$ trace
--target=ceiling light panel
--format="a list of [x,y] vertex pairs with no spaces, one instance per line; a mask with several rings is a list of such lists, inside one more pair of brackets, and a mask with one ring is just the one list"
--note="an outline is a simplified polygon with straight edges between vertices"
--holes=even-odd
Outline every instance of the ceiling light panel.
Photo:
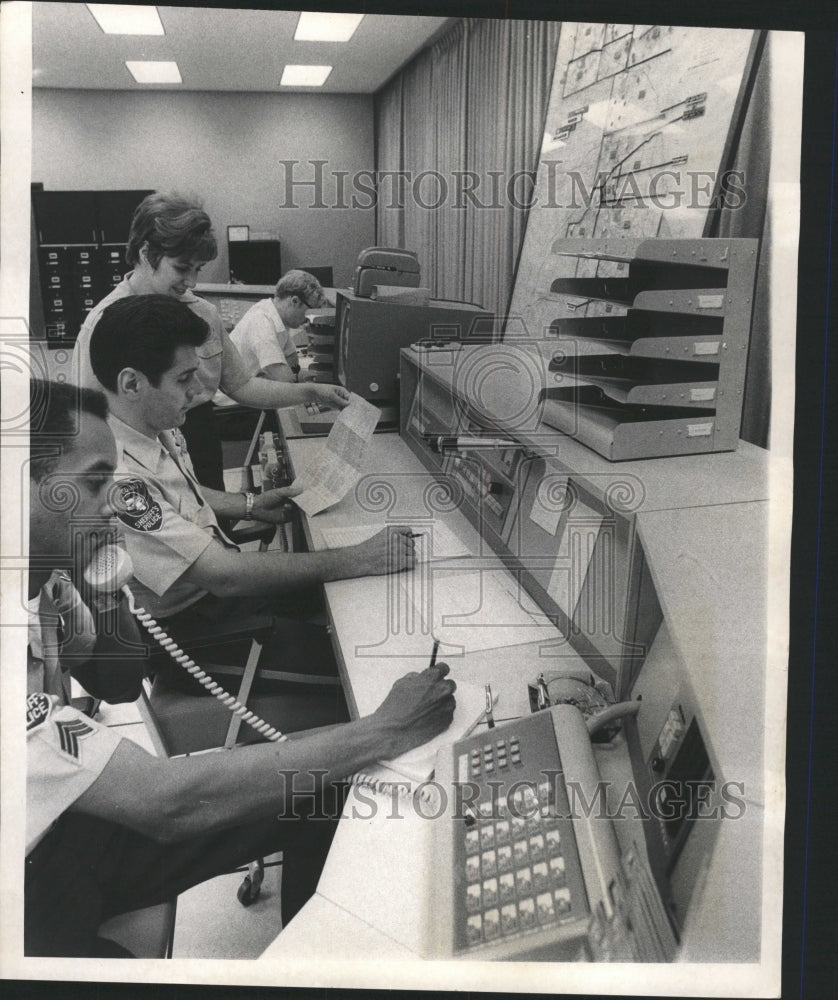
[[138,83],[151,84],[182,84],[182,78],[176,62],[172,61],[126,61],[125,65]]
[[294,41],[312,41],[345,42],[351,38],[364,15],[305,12],[301,12],[294,37]]
[[285,65],[280,82],[280,86],[309,86],[313,87],[322,86],[332,70],[332,66],[320,65]]
[[89,10],[104,32],[108,34],[156,35],[166,34],[155,5],[86,4]]

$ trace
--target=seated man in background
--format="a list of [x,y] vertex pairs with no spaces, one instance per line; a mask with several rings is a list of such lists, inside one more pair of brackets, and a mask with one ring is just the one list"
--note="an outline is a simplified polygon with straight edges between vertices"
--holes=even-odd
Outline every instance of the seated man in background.
[[[105,309],[90,339],[90,359],[97,378],[105,388],[110,409],[109,424],[117,441],[117,465],[122,484],[123,504],[118,513],[127,550],[133,562],[138,600],[156,619],[166,619],[165,628],[176,638],[199,631],[202,622],[211,623],[266,611],[284,613],[276,599],[331,580],[399,572],[414,566],[414,542],[408,529],[388,528],[362,544],[317,552],[241,552],[218,527],[217,517],[273,519],[288,490],[273,490],[261,495],[221,493],[201,487],[195,479],[182,436],[176,428],[182,423],[197,385],[198,348],[206,335],[206,324],[183,304],[164,296],[136,296],[117,301]],[[263,658],[281,654],[285,642],[293,642],[300,651],[298,669],[309,674],[334,674],[336,670],[328,641],[320,629],[316,636],[294,621],[274,647],[265,646]]]
[[[240,748],[233,752],[172,759],[157,757],[67,705],[62,682],[64,648],[58,630],[73,631],[75,620],[59,616],[44,599],[32,615],[28,661],[26,858],[24,904],[24,952],[27,956],[130,957],[123,948],[96,935],[101,923],[112,916],[161,903],[199,883],[278,850],[283,850],[281,905],[284,926],[314,892],[334,832],[339,796],[332,784],[379,759],[389,759],[431,739],[451,723],[455,687],[444,664],[399,678],[375,713],[353,722],[294,735],[287,741]],[[32,383],[30,490],[30,595],[37,596],[57,570],[80,564],[110,535],[116,447],[105,419],[106,405],[102,394],[51,383]],[[120,682],[127,691],[126,675],[135,676],[143,663],[134,648]]]
[[[291,333],[305,324],[307,311],[324,306],[326,301],[321,285],[313,275],[301,270],[290,270],[278,281],[273,298],[260,300],[247,311],[229,335],[238,349],[249,377],[256,375],[276,381],[289,382],[295,381],[299,371],[296,345]],[[219,393],[223,403],[228,398]]]

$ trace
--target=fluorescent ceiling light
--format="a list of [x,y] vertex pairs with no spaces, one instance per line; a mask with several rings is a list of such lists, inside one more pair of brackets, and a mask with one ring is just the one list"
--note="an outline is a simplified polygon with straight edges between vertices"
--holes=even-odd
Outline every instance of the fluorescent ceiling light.
[[332,70],[332,66],[318,65],[285,65],[280,82],[280,86],[322,86]]
[[89,10],[105,33],[112,34],[160,35],[165,34],[156,6],[145,5],[96,4],[86,4]]
[[125,65],[138,83],[183,83],[176,61],[126,61]]
[[345,42],[351,38],[364,15],[305,12],[301,12],[294,38],[298,41],[322,41]]

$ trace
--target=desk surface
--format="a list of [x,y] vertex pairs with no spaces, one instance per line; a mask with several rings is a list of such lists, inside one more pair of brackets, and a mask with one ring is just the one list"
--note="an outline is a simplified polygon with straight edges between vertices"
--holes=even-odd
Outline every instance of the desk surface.
[[[444,524],[469,551],[469,556],[419,566],[410,573],[328,583],[324,591],[345,692],[354,717],[369,714],[381,702],[394,681],[408,671],[425,668],[436,632],[442,628],[451,641],[440,646],[439,659],[448,663],[455,681],[492,685],[497,722],[529,712],[526,684],[545,668],[544,651],[558,652],[568,664],[585,666],[549,621],[540,616],[485,542],[458,509],[448,510],[433,478],[396,434],[377,435],[371,441],[368,466],[377,470],[363,477],[354,491],[332,508],[304,521],[308,544],[315,549],[324,547],[323,529],[369,524],[423,526]],[[422,955],[431,823],[421,818],[397,822],[378,816],[341,822],[316,896],[265,952],[266,959],[295,958],[302,952],[349,960],[357,959],[356,941],[374,943],[377,954],[390,958]],[[296,474],[319,453],[324,439],[288,440],[288,453]],[[456,599],[458,615],[445,614]]]
[[[426,667],[435,635],[442,640],[438,658],[449,663],[454,678],[490,684],[498,697],[496,718],[515,717],[528,711],[525,682],[544,669],[544,648],[554,649],[574,665],[582,665],[581,659],[563,640],[557,629],[534,605],[461,512],[448,506],[434,479],[396,434],[374,436],[370,446],[369,467],[377,470],[362,477],[355,490],[332,508],[304,521],[308,544],[315,549],[324,548],[323,529],[360,525],[409,525],[416,529],[444,525],[468,550],[470,556],[419,565],[410,573],[327,583],[325,592],[343,680],[352,712],[359,715],[369,714],[381,702],[394,681],[405,672]],[[324,447],[323,439],[287,441],[288,453],[296,473]],[[513,670],[508,650],[516,646]]]
[[[557,663],[544,655],[563,656],[562,665],[585,665],[552,625],[532,612],[512,577],[460,511],[447,508],[439,486],[398,436],[378,435],[370,443],[369,468],[377,470],[363,477],[354,491],[329,510],[303,521],[310,547],[323,548],[323,529],[369,524],[443,525],[466,546],[469,555],[395,576],[327,583],[326,601],[346,693],[353,715],[365,715],[375,709],[399,675],[425,666],[434,636],[443,632],[448,640],[439,651],[456,680],[490,684],[498,699],[494,716],[500,721],[528,713],[526,682]],[[366,943],[381,958],[421,957],[425,948],[424,932],[432,905],[427,891],[431,859],[428,821],[400,823],[362,816],[341,823],[316,896],[266,951],[265,958],[286,961],[307,953],[352,962]],[[765,503],[725,504],[725,518],[708,506],[697,520],[676,511],[642,510],[637,521],[650,561],[673,642],[667,650],[684,661],[707,660],[694,665],[701,684],[709,689],[708,703],[730,712],[752,697],[727,699],[717,689],[725,659],[723,644],[706,644],[707,628],[716,623],[724,635],[734,634],[746,606],[759,610],[765,576],[760,557],[764,529]],[[724,523],[724,544],[732,561],[744,538],[752,574],[746,586],[736,571],[725,573],[720,567],[685,573],[685,560],[697,562],[707,530],[719,537]],[[741,667],[734,688],[759,675],[765,658],[761,615],[755,615],[734,655]],[[297,473],[324,445],[323,438],[287,441],[288,455]],[[709,919],[707,955],[717,953],[717,920]],[[753,718],[740,718],[738,733],[760,727],[762,714],[755,710]],[[731,745],[723,748],[725,756],[736,751],[735,726],[730,726]],[[761,794],[748,799],[760,816]],[[724,885],[731,872],[714,872]],[[695,617],[696,601],[707,613]],[[452,601],[459,614],[450,615]]]

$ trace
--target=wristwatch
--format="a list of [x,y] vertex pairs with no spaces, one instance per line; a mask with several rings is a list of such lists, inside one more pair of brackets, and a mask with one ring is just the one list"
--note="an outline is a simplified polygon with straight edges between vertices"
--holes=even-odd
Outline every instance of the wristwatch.
[[242,520],[253,520],[254,493],[247,491],[242,494],[245,500],[245,512]]

